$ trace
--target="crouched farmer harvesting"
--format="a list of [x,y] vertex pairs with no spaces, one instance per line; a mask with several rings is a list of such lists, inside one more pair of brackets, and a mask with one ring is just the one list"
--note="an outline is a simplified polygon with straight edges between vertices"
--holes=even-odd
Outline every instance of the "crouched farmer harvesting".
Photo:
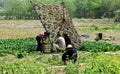
[[76,48],[72,48],[74,47],[70,44],[69,44],[66,49],[66,51],[62,56],[62,60],[64,63],[65,65],[67,60],[71,60],[75,63],[77,59],[77,53],[75,49]]
[[40,51],[43,52],[41,48],[41,45],[47,41],[45,40],[49,37],[50,33],[51,32],[44,32],[42,35],[41,33],[36,36],[37,43],[37,47],[36,51]]

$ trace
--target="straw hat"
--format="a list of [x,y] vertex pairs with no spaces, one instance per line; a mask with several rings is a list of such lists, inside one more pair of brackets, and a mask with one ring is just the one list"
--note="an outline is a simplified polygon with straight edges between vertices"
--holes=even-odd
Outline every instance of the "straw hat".
[[72,48],[73,47],[70,43],[67,47],[68,48]]

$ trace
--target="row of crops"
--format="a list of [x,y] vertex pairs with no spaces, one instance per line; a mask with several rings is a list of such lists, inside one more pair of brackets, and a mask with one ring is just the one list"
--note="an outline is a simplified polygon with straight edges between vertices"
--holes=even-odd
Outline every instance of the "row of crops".
[[0,56],[3,56],[7,54],[12,54],[16,55],[16,54],[25,52],[26,53],[30,53],[35,50],[36,46],[36,42],[34,38],[26,38],[22,39],[1,39],[0,42]]
[[[76,64],[70,63],[72,62],[67,62],[67,66],[66,64],[64,67],[63,73],[62,71],[61,74],[120,74],[120,61],[119,63],[120,59],[119,60],[120,56],[116,55],[109,55],[101,54],[97,54],[97,56],[93,56],[91,55],[84,57],[84,61],[85,60],[89,59],[89,61],[81,63],[80,59],[81,60],[83,60],[83,59],[79,57],[79,58]],[[41,61],[34,60],[32,61],[16,62],[10,63],[7,61],[2,61],[2,62],[0,61],[1,64],[0,65],[1,66],[0,69],[0,74],[56,74],[60,72],[61,70],[58,71],[52,67],[55,65],[45,65],[41,63]]]
[[[5,53],[12,54],[16,54],[21,52],[24,53],[22,52],[28,53],[32,53],[36,48],[36,44],[37,46],[35,38],[25,38],[23,39],[1,39],[0,42],[0,56],[7,54]],[[83,50],[88,51],[92,51],[96,52],[100,51],[98,52],[103,51],[116,51],[120,50],[120,45],[112,44],[104,42],[96,42],[98,41],[91,42],[87,41],[83,41]]]
[[[69,61],[67,65],[63,65],[62,61],[61,60],[61,55],[64,53],[58,53],[60,56],[60,58],[56,60],[51,57],[49,57],[43,54],[39,53],[40,54],[34,53],[34,51],[36,48],[36,42],[35,38],[26,38],[22,39],[0,39],[0,56],[3,57],[7,55],[8,54],[12,54],[16,56],[18,56],[12,60],[5,59],[1,60],[0,61],[0,74],[55,74],[59,72],[60,72],[63,74],[120,74],[120,55],[116,54],[112,55],[105,54],[104,51],[118,51],[120,50],[120,46],[115,44],[111,44],[104,42],[99,42],[93,41],[95,42],[84,41],[83,44],[83,50],[77,51],[78,53],[78,58],[76,64],[74,64]],[[62,72],[54,68],[54,66],[64,66],[64,68],[62,71]],[[25,56],[28,56],[33,57],[29,59]],[[22,59],[19,59],[20,58]]]
[[104,51],[102,52],[111,51],[116,51],[120,50],[120,45],[115,44],[113,43],[114,44],[104,42],[100,42],[94,41],[92,42],[86,41],[83,43],[84,47],[83,45],[83,50],[96,52],[100,52]]

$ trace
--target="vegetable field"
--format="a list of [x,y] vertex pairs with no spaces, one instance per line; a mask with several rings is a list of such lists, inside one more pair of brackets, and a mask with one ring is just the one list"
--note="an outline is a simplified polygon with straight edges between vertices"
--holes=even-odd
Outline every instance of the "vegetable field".
[[[61,59],[61,57],[63,53],[62,52],[58,53],[45,54],[35,51],[37,43],[36,45],[36,42],[35,37],[38,33],[43,32],[44,32],[44,30],[41,25],[39,21],[35,20],[8,20],[0,20],[0,74],[120,74],[120,34],[120,24],[112,22],[112,20],[100,19],[102,20],[96,19],[95,20],[89,19],[74,19],[73,22],[75,27],[79,34],[90,34],[90,38],[86,39],[87,38],[81,38],[83,45],[83,49],[81,50],[77,50],[78,56],[78,58],[76,64],[71,63],[71,61],[69,61],[68,60],[67,65],[64,65]],[[108,37],[115,38],[110,41],[106,41],[105,39],[99,41],[95,41],[94,39],[95,37],[95,33],[99,33],[97,32],[102,32],[104,36],[103,38]],[[57,59],[53,58],[53,54],[57,54],[58,56],[58,58]]]

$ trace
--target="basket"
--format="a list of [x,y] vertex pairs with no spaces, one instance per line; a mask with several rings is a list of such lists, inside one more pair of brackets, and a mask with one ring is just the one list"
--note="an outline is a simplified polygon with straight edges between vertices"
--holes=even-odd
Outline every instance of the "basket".
[[42,49],[44,53],[50,53],[51,52],[51,48],[50,44],[44,43],[42,45]]

